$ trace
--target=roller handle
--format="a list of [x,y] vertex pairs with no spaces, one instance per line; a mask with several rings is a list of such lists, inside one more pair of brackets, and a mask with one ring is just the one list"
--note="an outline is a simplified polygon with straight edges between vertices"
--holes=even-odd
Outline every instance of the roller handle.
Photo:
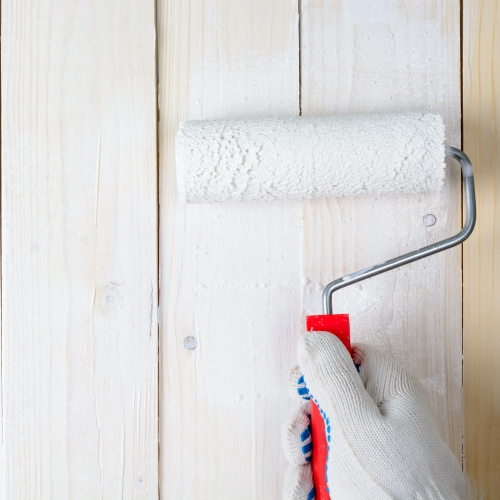
[[[326,468],[328,453],[328,444],[325,429],[325,425],[320,410],[313,400],[311,400],[311,426],[313,447],[312,454],[312,462],[313,478],[315,489],[315,500],[330,500],[326,479]],[[324,331],[329,332],[337,336],[343,343],[352,356],[350,341],[350,326],[348,314],[330,314],[326,315],[306,316],[306,331]]]

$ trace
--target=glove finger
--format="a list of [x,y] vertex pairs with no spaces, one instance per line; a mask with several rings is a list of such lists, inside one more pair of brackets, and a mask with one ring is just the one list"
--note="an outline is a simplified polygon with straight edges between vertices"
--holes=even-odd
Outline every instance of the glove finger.
[[425,388],[418,378],[405,369],[400,363],[386,353],[375,347],[363,344],[354,344],[353,349],[353,357],[356,363],[360,363],[360,376],[368,393],[377,405],[382,415],[387,416],[403,413],[407,415],[408,411],[420,414],[424,411],[429,414],[430,405]]
[[301,465],[296,465],[290,464],[288,468],[285,476],[283,496],[284,500],[314,500],[315,496],[314,491],[314,486],[311,464]]
[[366,390],[354,364],[347,350],[337,337],[327,332],[309,332],[301,335],[298,348],[298,360],[311,396],[319,407],[326,422],[326,416],[336,418],[330,420],[330,425],[350,428],[355,420],[368,417],[372,423],[380,414],[377,407]]
[[289,393],[293,396],[298,396],[307,401],[310,401],[309,391],[305,383],[304,378],[300,369],[298,365],[291,369],[289,376]]
[[304,404],[293,414],[283,428],[282,437],[283,451],[288,461],[295,465],[303,465],[311,461],[312,454],[312,445],[310,419],[310,404]]

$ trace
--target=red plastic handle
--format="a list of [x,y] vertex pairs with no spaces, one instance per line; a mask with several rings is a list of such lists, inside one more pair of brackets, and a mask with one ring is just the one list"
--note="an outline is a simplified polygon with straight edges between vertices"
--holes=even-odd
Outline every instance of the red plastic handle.
[[[311,399],[311,424],[313,448],[312,459],[313,478],[315,487],[315,500],[330,500],[330,496],[328,492],[325,472],[328,453],[328,445],[325,430],[324,421],[316,404]],[[350,341],[350,326],[348,314],[337,314],[333,315],[328,315],[306,316],[306,331],[325,331],[336,335],[344,344],[352,355]]]

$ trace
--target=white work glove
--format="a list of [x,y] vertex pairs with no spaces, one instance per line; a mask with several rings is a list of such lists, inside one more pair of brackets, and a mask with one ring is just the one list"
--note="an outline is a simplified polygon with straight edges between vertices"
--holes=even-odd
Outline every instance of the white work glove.
[[[359,344],[353,346],[353,361],[360,366],[359,372],[341,341],[332,334],[324,332],[302,334],[298,349],[299,368],[293,369],[290,375],[291,387],[305,399],[311,397],[322,411],[329,443],[326,475],[331,500],[356,500],[462,500],[472,498],[468,483],[456,458],[441,438],[433,417],[426,391],[421,382],[387,354],[371,346]],[[290,463],[285,480],[284,500],[312,500],[314,496],[311,465],[311,449],[309,403],[305,403],[290,420],[283,430],[283,443],[285,454]]]

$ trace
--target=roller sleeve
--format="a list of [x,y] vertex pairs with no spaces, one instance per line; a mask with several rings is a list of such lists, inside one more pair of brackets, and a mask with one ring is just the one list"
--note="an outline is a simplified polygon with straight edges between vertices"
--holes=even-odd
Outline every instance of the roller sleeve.
[[183,200],[191,202],[256,201],[362,195],[394,195],[435,192],[441,189],[444,177],[444,152],[445,128],[439,113],[415,113],[350,115],[331,117],[304,117],[261,119],[233,119],[183,122],[179,127],[176,138],[176,158],[179,193]]

